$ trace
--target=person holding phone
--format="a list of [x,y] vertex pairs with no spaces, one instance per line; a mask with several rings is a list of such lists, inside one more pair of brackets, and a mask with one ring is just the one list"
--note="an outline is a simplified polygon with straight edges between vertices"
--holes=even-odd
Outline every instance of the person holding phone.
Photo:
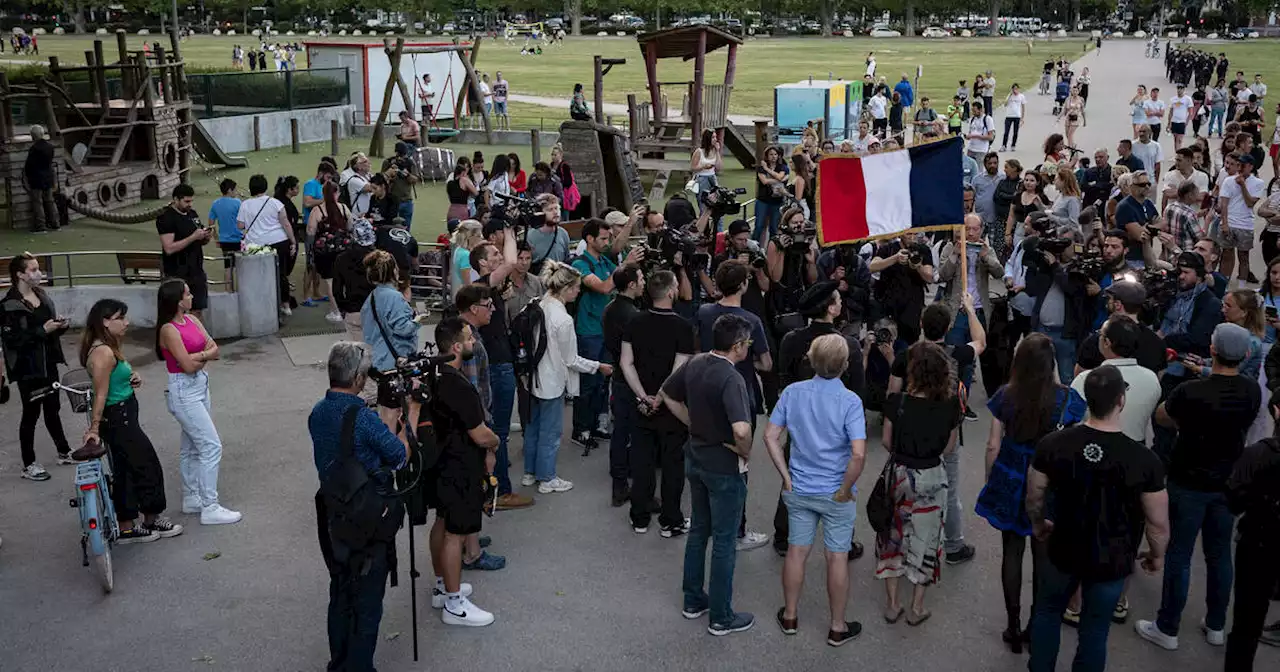
[[52,301],[40,287],[45,278],[36,257],[26,252],[13,257],[9,264],[10,288],[0,302],[0,339],[3,343],[6,375],[16,382],[22,405],[19,435],[23,467],[21,477],[33,481],[47,481],[51,475],[35,460],[34,437],[36,423],[43,410],[46,428],[56,447],[59,464],[73,464],[70,447],[64,433],[59,414],[60,396],[51,384],[58,379],[58,365],[66,363],[58,340],[70,325],[66,317],[58,315]]

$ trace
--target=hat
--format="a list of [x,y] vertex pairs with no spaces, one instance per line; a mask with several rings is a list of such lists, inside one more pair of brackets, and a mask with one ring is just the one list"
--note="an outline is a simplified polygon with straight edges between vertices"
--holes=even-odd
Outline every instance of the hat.
[[1198,253],[1192,252],[1183,252],[1178,256],[1177,263],[1178,268],[1187,268],[1195,271],[1199,277],[1203,277],[1206,273],[1206,267],[1203,259]]
[[605,223],[612,227],[625,225],[629,219],[628,215],[618,210],[614,210],[607,213],[604,217]]
[[1221,323],[1214,330],[1211,343],[1216,357],[1228,364],[1236,364],[1243,361],[1248,355],[1251,348],[1252,335],[1244,327],[1231,323]]
[[727,230],[729,236],[734,236],[743,233],[750,233],[751,227],[745,220],[737,219],[730,223]]
[[1248,153],[1240,153],[1233,156],[1237,161],[1242,164],[1247,164],[1253,167],[1257,167],[1254,162],[1253,157]]
[[365,218],[356,219],[353,234],[353,239],[356,245],[363,247],[372,247],[375,243],[376,238],[372,224]]
[[1146,291],[1144,286],[1137,281],[1125,280],[1116,282],[1106,288],[1105,293],[1113,297],[1127,306],[1135,306],[1143,304],[1146,299]]
[[816,283],[807,289],[802,295],[799,302],[799,313],[807,316],[819,311],[830,297],[832,293],[838,289],[839,285],[837,281],[828,280]]

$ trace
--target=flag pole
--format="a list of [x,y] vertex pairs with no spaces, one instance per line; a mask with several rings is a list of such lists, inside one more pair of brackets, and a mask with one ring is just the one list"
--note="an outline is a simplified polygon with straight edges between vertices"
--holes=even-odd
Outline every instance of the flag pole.
[[960,257],[959,262],[960,270],[959,270],[961,286],[961,290],[960,299],[963,306],[963,295],[968,292],[967,281],[967,268],[968,264],[967,257],[967,227],[963,225],[957,227],[959,236],[958,234]]

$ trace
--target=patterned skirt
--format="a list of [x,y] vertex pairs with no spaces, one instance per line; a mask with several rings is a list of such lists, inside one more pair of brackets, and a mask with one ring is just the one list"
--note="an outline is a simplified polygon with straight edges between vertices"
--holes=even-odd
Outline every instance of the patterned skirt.
[[939,582],[944,548],[943,539],[943,522],[947,496],[948,480],[942,464],[928,469],[911,469],[901,465],[894,466],[894,497],[896,504],[891,528],[887,534],[877,535],[876,546],[877,563],[875,575],[879,580],[905,576],[912,584],[929,585]]

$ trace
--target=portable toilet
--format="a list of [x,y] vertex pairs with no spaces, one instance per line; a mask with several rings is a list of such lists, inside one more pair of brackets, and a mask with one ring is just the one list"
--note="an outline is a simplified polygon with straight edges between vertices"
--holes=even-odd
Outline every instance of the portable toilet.
[[780,135],[800,135],[812,120],[824,119],[827,138],[844,138],[852,131],[861,109],[861,82],[840,80],[809,80],[775,86],[774,107],[774,124]]

